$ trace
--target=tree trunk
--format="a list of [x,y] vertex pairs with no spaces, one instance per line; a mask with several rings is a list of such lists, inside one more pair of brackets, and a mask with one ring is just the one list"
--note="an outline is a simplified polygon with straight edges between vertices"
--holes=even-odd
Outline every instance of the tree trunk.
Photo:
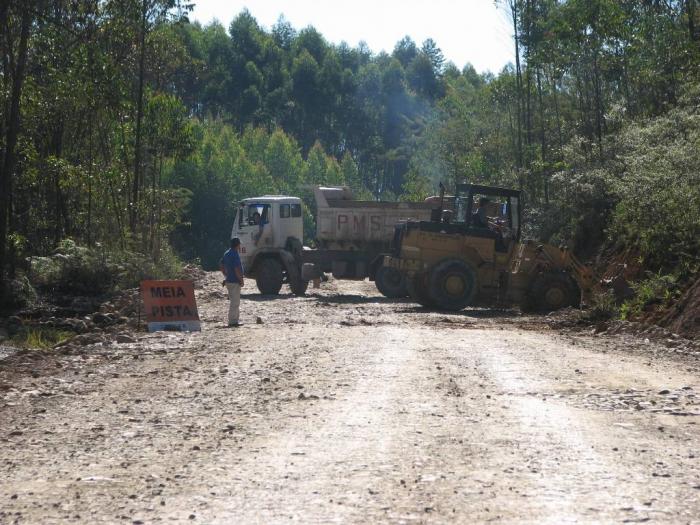
[[549,204],[549,176],[547,162],[546,127],[543,99],[543,93],[541,79],[541,73],[539,67],[536,70],[536,80],[538,95],[538,103],[540,127],[541,159],[543,174],[543,187],[545,204]]
[[563,148],[563,137],[561,120],[561,116],[559,107],[558,94],[558,87],[556,79],[554,79],[552,74],[552,78],[550,78],[550,83],[552,87],[554,105],[557,124],[557,136],[558,140],[559,152],[558,158],[561,159]]
[[522,141],[522,79],[520,59],[520,42],[518,30],[518,0],[509,0],[509,5],[513,22],[516,69],[516,80],[517,120],[516,124],[517,136],[517,146],[516,165],[518,173],[519,189],[522,189],[523,184],[522,177],[523,160]]
[[92,247],[92,242],[93,238],[92,233],[92,202],[93,194],[92,187],[93,153],[93,132],[92,119],[90,119],[88,129],[88,168],[87,179],[88,191],[87,214],[86,236],[88,247]]
[[689,36],[692,42],[696,42],[700,39],[700,35],[696,32],[695,21],[696,12],[695,5],[695,0],[685,0],[687,17],[688,17],[688,26]]
[[[13,180],[16,161],[16,154],[15,150],[20,129],[20,103],[26,66],[28,41],[32,19],[32,6],[30,2],[24,2],[22,6],[20,37],[16,61],[16,66],[13,72],[12,85],[4,157],[0,173],[0,281],[4,282],[3,278],[7,260],[8,221],[10,212],[10,204],[12,200]],[[5,11],[4,16],[7,17],[7,6],[2,6]],[[0,11],[0,16],[4,15]]]
[[137,109],[135,133],[134,174],[133,178],[132,197],[129,204],[130,212],[130,228],[133,235],[136,231],[138,216],[139,193],[141,182],[141,171],[142,129],[144,89],[145,63],[145,45],[147,26],[147,20],[148,0],[142,0],[140,36],[140,43],[139,70],[137,100]]

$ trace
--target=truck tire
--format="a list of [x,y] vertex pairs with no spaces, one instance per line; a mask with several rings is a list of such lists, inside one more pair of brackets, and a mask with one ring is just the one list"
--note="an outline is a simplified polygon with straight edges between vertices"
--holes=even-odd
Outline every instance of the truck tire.
[[380,266],[375,275],[375,284],[380,293],[388,298],[399,298],[406,297],[407,293],[406,282],[405,278],[397,269],[384,266]]
[[255,274],[257,287],[262,295],[277,295],[282,287],[283,277],[283,272],[281,263],[277,260],[273,258],[265,258],[260,262]]
[[430,273],[429,284],[430,294],[434,299],[438,307],[445,310],[458,311],[463,309],[474,301],[478,288],[477,274],[470,265],[460,260],[447,260],[437,264]]
[[419,304],[427,308],[431,308],[435,306],[435,300],[430,295],[428,291],[427,275],[424,273],[420,273],[412,278],[406,279],[407,289],[410,297]]
[[549,272],[551,273],[543,273],[537,276],[531,285],[526,302],[523,309],[533,311],[547,312],[556,310],[571,306],[580,306],[580,292],[578,286],[568,274],[562,272],[558,273]]
[[305,295],[308,287],[309,281],[302,280],[300,277],[290,278],[289,284],[291,290],[293,294],[297,296],[301,296]]

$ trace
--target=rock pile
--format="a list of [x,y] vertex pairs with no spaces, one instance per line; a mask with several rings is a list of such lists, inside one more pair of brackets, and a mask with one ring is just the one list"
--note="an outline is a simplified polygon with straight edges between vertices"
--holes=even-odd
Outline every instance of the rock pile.
[[50,305],[36,306],[0,321],[0,342],[7,340],[23,332],[46,329],[76,334],[54,346],[68,351],[71,349],[92,344],[117,342],[121,344],[135,342],[136,340],[131,332],[139,329],[143,312],[143,307],[138,289],[130,289],[114,295],[86,314],[81,297],[74,298],[72,304],[77,307],[71,311],[71,306],[57,307]]

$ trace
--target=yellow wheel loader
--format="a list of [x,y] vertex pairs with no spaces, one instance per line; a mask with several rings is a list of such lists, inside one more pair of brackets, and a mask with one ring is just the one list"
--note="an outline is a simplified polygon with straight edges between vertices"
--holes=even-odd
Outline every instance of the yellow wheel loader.
[[517,304],[528,310],[551,311],[570,306],[578,306],[590,294],[594,281],[593,272],[579,261],[570,251],[530,241],[520,242],[523,208],[521,191],[469,184],[459,184],[457,188],[453,210],[443,213],[434,213],[431,221],[407,221],[396,225],[392,254],[385,257],[383,266],[395,269],[405,277],[410,297],[423,306],[447,310],[460,310],[471,305],[503,306]]

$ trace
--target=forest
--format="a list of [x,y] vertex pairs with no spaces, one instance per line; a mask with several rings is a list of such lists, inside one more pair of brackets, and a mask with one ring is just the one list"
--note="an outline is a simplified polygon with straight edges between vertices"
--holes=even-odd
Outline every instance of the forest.
[[[692,280],[700,269],[700,11],[698,0],[497,0],[498,6],[512,23],[514,62],[500,71],[483,73],[448,62],[439,48],[439,35],[420,43],[403,37],[389,53],[374,53],[365,45],[330,44],[314,27],[295,28],[282,17],[272,28],[263,28],[249,11],[242,11],[230,23],[202,25],[189,19],[191,4],[178,0],[0,0],[0,267],[3,299],[8,305],[20,301],[31,280],[54,286],[66,277],[67,268],[41,269],[52,253],[80,259],[91,275],[79,281],[94,291],[133,284],[144,276],[165,276],[183,261],[195,261],[212,270],[227,243],[236,200],[266,193],[305,195],[309,184],[347,184],[361,198],[383,200],[420,200],[435,193],[441,180],[449,189],[462,180],[512,187],[526,191],[528,237],[566,244],[586,260],[627,252],[644,272],[647,288],[661,286],[663,295]],[[305,222],[312,243],[313,221],[307,210]]]

